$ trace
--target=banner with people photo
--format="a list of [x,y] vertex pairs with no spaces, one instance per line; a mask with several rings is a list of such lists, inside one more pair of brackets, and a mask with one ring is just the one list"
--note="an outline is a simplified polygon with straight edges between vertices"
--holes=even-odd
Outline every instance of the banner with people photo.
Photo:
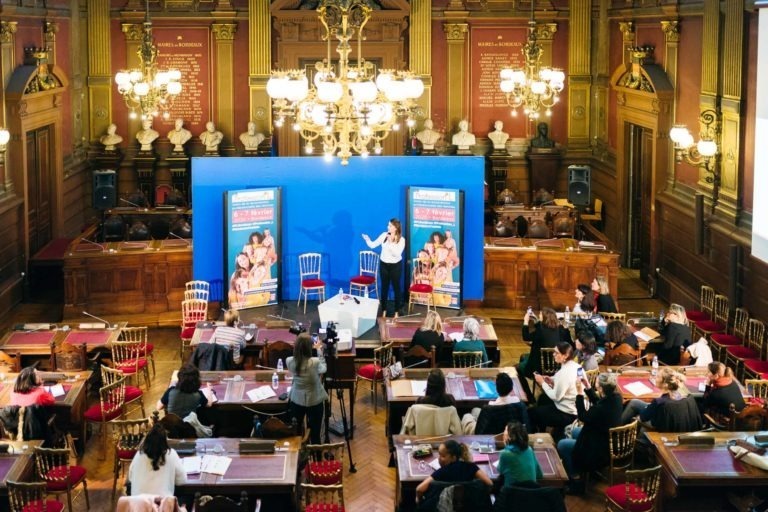
[[281,216],[280,187],[229,191],[225,193],[225,283],[228,283],[228,304],[230,308],[238,310],[276,304],[280,296],[280,267],[281,243],[280,220]]
[[416,187],[408,187],[406,235],[409,264],[409,286],[415,283],[432,285],[433,291],[433,300],[436,306],[458,309],[462,307],[462,269],[461,265],[463,250],[463,191],[455,189]]

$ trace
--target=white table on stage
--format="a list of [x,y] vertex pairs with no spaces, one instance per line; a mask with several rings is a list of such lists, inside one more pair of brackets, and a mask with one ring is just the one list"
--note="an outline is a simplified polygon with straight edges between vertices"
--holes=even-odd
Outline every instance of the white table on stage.
[[338,329],[350,329],[353,337],[357,338],[375,326],[379,303],[379,299],[368,298],[345,294],[341,296],[338,294],[318,305],[321,327],[325,327],[329,321],[335,322]]

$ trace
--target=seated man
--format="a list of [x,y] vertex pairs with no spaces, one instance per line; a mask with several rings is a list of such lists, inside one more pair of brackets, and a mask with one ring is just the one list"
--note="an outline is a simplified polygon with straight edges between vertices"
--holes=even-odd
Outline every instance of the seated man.
[[462,428],[465,435],[494,435],[502,433],[509,422],[516,421],[523,423],[529,432],[531,428],[526,407],[513,392],[513,380],[507,373],[501,372],[496,375],[496,387],[499,397],[481,408],[475,408],[469,413],[465,414],[462,420]]
[[239,315],[237,311],[231,309],[226,311],[224,319],[226,326],[218,327],[211,338],[209,342],[221,345],[231,346],[233,350],[233,362],[238,365],[242,363],[242,357],[241,350],[245,348],[246,341],[245,338],[246,333],[242,330],[235,326],[239,323]]

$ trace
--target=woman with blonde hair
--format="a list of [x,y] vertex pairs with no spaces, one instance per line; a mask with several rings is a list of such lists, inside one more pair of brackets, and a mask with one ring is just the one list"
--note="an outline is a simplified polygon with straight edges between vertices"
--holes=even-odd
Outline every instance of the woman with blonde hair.
[[681,350],[689,345],[691,341],[691,331],[684,307],[678,304],[672,303],[664,319],[664,325],[661,332],[664,342],[662,347],[658,353],[659,360],[668,365],[679,365]]
[[421,326],[415,332],[412,338],[411,343],[409,348],[420,346],[429,352],[434,346],[438,357],[444,342],[442,326],[442,321],[440,316],[435,310],[429,310]]
[[618,309],[613,298],[610,293],[610,290],[607,278],[603,276],[596,276],[591,283],[591,288],[595,295],[595,301],[598,312],[617,313]]
[[667,402],[684,400],[688,398],[690,394],[685,384],[685,376],[676,371],[671,368],[666,367],[661,369],[656,379],[655,385],[662,391],[661,396],[648,403],[638,399],[631,399],[625,407],[622,416],[622,424],[626,424],[632,421],[634,417],[639,415],[641,421],[652,425],[657,426],[658,415],[659,411]]

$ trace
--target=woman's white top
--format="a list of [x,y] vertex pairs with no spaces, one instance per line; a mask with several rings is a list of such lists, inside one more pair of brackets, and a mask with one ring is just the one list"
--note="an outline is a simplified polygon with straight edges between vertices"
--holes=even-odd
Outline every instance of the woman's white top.
[[541,388],[554,403],[558,410],[571,415],[577,415],[577,411],[575,403],[577,394],[576,383],[578,377],[577,371],[580,366],[575,360],[569,360],[561,366],[552,378],[553,382],[553,387],[543,381]]
[[165,464],[161,465],[157,471],[153,469],[151,459],[141,451],[137,452],[130,465],[128,478],[131,483],[131,495],[148,494],[158,496],[173,496],[175,485],[180,485],[186,483],[186,474],[181,459],[175,450],[171,449],[165,454]]
[[394,243],[389,241],[387,232],[383,232],[377,239],[370,241],[366,240],[368,247],[372,249],[378,247],[380,244],[382,247],[380,261],[386,263],[397,263],[401,261],[405,245],[405,239],[401,236],[398,242]]

